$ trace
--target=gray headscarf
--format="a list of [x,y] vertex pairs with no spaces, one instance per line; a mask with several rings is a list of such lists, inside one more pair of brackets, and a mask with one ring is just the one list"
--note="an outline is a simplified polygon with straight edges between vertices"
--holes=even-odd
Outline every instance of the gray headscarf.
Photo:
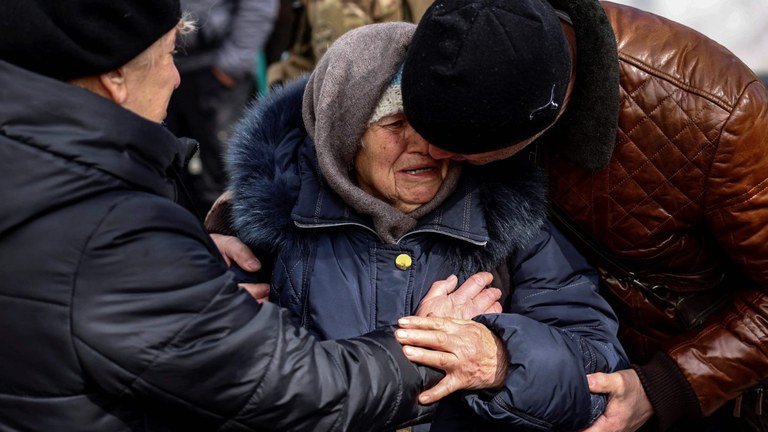
[[377,231],[383,242],[392,243],[415,226],[417,219],[428,213],[446,199],[456,186],[460,173],[460,165],[451,163],[447,176],[433,200],[410,213],[406,214],[365,192],[356,185],[352,172],[354,159],[369,121],[381,97],[404,60],[406,50],[416,26],[410,23],[392,22],[367,25],[347,32],[334,42],[318,63],[307,84],[303,102],[303,116],[305,127],[315,144],[320,170],[328,184],[348,204],[357,211],[371,216]]

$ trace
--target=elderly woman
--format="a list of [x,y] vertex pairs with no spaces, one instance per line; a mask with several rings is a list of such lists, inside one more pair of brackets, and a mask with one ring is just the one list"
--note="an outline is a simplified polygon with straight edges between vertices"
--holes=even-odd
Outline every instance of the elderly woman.
[[616,338],[617,324],[611,309],[597,293],[595,273],[546,219],[545,178],[526,158],[514,158],[500,166],[476,168],[429,157],[427,141],[414,131],[403,114],[398,72],[415,25],[403,23],[372,24],[349,32],[332,45],[308,80],[290,83],[247,113],[234,136],[229,159],[232,180],[234,223],[238,236],[258,253],[272,258],[271,299],[290,310],[303,326],[323,338],[337,339],[362,334],[414,313],[433,281],[448,278],[452,286],[482,271],[493,271],[504,295],[504,313],[486,314],[475,318],[492,329],[507,349],[509,368],[503,387],[492,392],[465,395],[462,408],[447,410],[436,418],[433,429],[452,428],[463,418],[450,415],[465,410],[474,412],[469,424],[482,429],[494,427],[489,422],[531,430],[577,430],[590,424],[601,412],[606,400],[588,392],[585,374],[625,367],[625,356]]

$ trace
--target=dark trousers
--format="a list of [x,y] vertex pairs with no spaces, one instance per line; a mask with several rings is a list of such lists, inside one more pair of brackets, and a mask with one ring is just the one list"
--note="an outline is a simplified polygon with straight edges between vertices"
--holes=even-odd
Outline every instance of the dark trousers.
[[240,80],[234,88],[225,87],[215,78],[210,69],[204,69],[182,74],[180,87],[174,92],[169,105],[168,114],[165,123],[176,136],[194,138],[199,144],[199,158],[201,170],[197,172],[182,172],[182,180],[199,214],[203,217],[211,205],[227,186],[227,179],[224,161],[227,142],[234,124],[242,114],[243,108],[253,95],[254,85],[252,80],[248,78]]

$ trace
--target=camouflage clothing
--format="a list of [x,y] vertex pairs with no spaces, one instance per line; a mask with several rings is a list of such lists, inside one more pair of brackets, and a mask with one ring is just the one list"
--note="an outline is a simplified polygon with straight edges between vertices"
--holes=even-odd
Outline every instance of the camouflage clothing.
[[270,86],[299,76],[312,70],[319,59],[336,39],[347,31],[360,26],[373,23],[396,21],[418,22],[433,0],[301,0],[302,7],[296,18],[296,30],[286,59],[275,63],[269,67],[267,81]]

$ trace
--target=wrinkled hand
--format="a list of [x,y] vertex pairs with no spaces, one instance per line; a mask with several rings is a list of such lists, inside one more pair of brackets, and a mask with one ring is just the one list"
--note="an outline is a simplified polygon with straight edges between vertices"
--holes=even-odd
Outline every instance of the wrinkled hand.
[[500,313],[503,309],[498,301],[501,296],[501,291],[496,288],[485,288],[491,283],[493,276],[486,272],[479,272],[468,279],[456,290],[458,280],[456,276],[452,275],[447,279],[434,282],[429,290],[420,303],[416,313],[419,317],[434,316],[463,319],[470,319],[480,314],[491,313]]
[[608,393],[608,404],[604,413],[588,428],[582,432],[634,432],[649,420],[653,413],[653,409],[647,397],[637,374],[632,368],[612,373],[597,373],[587,375],[590,393]]
[[401,318],[398,323],[400,327],[395,333],[396,339],[402,344],[405,355],[411,361],[445,371],[446,375],[438,384],[420,394],[419,402],[423,404],[434,403],[453,392],[465,389],[501,388],[507,373],[507,353],[501,341],[485,326],[473,321],[448,318],[412,316]]
[[[228,267],[231,267],[234,262],[242,269],[248,272],[255,272],[261,270],[261,263],[249,248],[236,237],[212,233],[210,235],[223,257]],[[270,284],[262,283],[243,283],[238,285],[249,292],[257,301],[262,302],[268,300]]]

